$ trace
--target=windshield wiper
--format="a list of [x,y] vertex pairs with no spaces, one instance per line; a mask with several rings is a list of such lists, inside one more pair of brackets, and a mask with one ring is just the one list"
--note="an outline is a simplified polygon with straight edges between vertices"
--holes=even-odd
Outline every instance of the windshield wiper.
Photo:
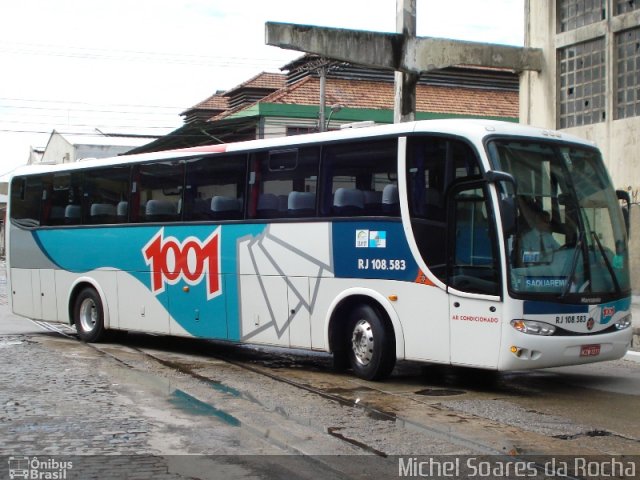
[[584,231],[581,230],[575,247],[574,254],[572,261],[571,268],[569,274],[567,278],[567,282],[561,295],[560,296],[561,299],[565,298],[569,292],[577,267],[579,255],[582,249],[583,238],[584,236]]
[[597,246],[604,260],[605,264],[614,284],[617,293],[621,293],[621,289],[611,263],[607,256],[605,251],[595,231],[591,231],[592,236],[594,239]]

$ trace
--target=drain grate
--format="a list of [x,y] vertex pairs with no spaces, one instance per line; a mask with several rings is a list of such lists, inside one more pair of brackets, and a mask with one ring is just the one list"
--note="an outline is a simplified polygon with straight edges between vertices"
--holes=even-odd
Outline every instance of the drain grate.
[[415,393],[419,395],[439,397],[440,396],[453,396],[465,394],[466,392],[461,390],[443,389],[433,389],[429,388],[425,389],[415,392]]

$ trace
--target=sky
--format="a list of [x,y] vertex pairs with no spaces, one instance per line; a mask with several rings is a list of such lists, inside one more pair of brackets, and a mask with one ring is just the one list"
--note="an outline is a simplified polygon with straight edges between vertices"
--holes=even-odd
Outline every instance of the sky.
[[[264,45],[264,22],[272,21],[386,32],[395,31],[396,0],[325,0],[313,3],[297,0],[21,0],[1,2],[0,11],[0,177],[27,161],[31,146],[44,148],[52,130],[69,133],[92,133],[98,130],[110,133],[166,134],[182,125],[180,113],[219,90],[227,90],[263,71],[277,72],[281,67],[302,53]],[[524,38],[524,0],[459,0],[452,2],[437,0],[417,0],[417,35],[488,42],[522,46]]]

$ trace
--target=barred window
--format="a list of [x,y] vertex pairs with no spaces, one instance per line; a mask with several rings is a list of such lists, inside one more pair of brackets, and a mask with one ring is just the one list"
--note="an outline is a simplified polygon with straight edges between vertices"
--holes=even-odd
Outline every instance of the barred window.
[[603,37],[557,50],[558,51],[559,91],[559,107],[560,111],[559,120],[559,128],[565,128],[602,122],[606,119],[605,108],[605,42]]
[[565,32],[606,19],[606,0],[558,0],[558,10],[557,14],[558,18],[558,32]]
[[636,116],[640,116],[640,27],[618,33],[615,38],[616,50],[616,96],[615,100],[616,104],[616,118],[624,118]]
[[616,15],[626,13],[635,10],[640,9],[640,0],[616,0]]

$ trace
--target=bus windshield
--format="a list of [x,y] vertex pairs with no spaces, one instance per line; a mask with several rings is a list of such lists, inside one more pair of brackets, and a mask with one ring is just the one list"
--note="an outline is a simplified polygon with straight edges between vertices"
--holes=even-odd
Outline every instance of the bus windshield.
[[626,229],[616,195],[597,149],[580,146],[538,141],[510,140],[493,140],[487,145],[494,168],[510,173],[516,180],[515,202],[517,215],[514,228],[505,227],[511,293],[530,298],[550,297],[561,301],[574,302],[578,298],[613,298],[628,294],[630,286]]

